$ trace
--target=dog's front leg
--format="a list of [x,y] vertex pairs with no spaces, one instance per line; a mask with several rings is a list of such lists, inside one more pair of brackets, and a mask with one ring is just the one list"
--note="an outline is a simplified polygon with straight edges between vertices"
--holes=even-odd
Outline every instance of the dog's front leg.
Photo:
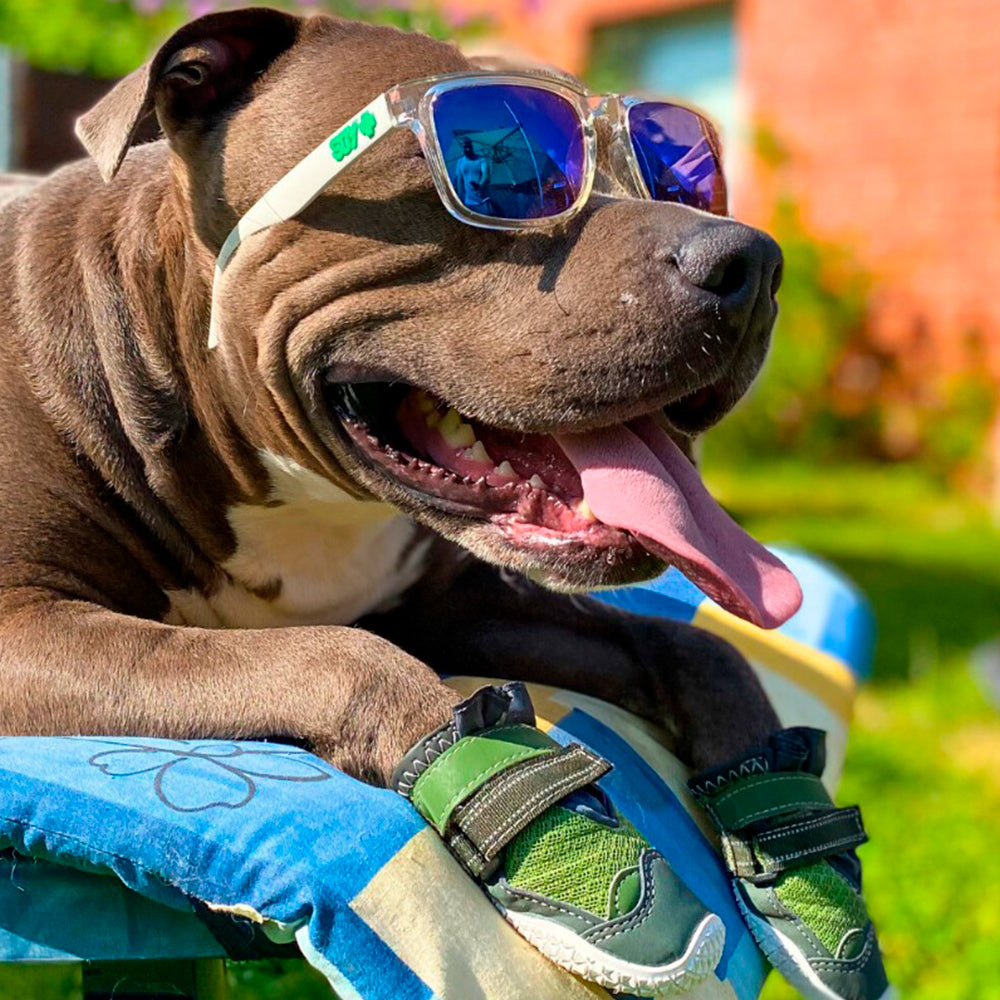
[[431,576],[395,610],[363,620],[364,626],[390,639],[442,673],[480,675],[555,685],[610,701],[664,727],[672,738],[672,749],[696,771],[739,757],[780,728],[780,723],[750,665],[730,644],[700,629],[681,623],[627,614],[587,598],[553,593],[521,577],[506,575],[481,562],[469,559],[442,578]]
[[348,626],[231,630],[173,626],[123,615],[83,601],[67,600],[47,593],[7,591],[0,609],[0,735],[124,734],[184,738],[289,738],[310,747],[342,770],[373,783],[387,784],[395,764],[416,740],[447,720],[459,696],[447,689],[427,666],[381,637]]

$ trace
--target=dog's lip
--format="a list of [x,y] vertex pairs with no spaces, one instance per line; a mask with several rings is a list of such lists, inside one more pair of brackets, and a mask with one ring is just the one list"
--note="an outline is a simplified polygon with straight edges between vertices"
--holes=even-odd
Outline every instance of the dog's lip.
[[323,372],[322,381],[324,385],[329,386],[378,382],[384,382],[388,383],[400,381],[400,376],[386,368],[349,362],[336,362]]
[[[601,412],[589,416],[554,422],[507,418],[501,413],[484,413],[474,404],[454,402],[448,393],[431,385],[419,384],[409,377],[384,367],[350,362],[336,362],[322,373],[321,382],[324,387],[371,384],[406,385],[424,389],[455,409],[467,419],[515,433],[550,435],[578,433],[599,429],[643,416],[654,415],[680,446],[686,447],[693,436],[717,421],[726,411],[721,402],[727,396],[723,379],[692,388],[687,387],[681,392],[662,393],[630,403],[626,408],[616,408],[613,413]],[[710,407],[722,411],[706,414]]]
[[729,410],[728,399],[732,394],[726,381],[722,380],[715,383],[704,386],[669,404],[664,407],[663,414],[669,430],[675,432],[672,436],[677,439],[678,434],[689,439],[712,426]]
[[[405,384],[405,391],[398,401],[398,437],[394,439],[389,424],[366,421],[366,400],[355,395],[362,383],[326,387],[327,409],[324,422],[333,427],[336,439],[368,472],[430,508],[452,516],[490,526],[515,545],[552,552],[558,546],[562,552],[579,549],[635,548],[626,534],[579,511],[583,492],[575,473],[552,439],[516,434],[518,452],[509,455],[516,464],[538,461],[546,480],[540,483],[526,473],[504,472],[499,466],[475,471],[436,459],[427,452],[427,443],[414,434],[424,417],[413,410],[414,400],[426,395]],[[552,450],[559,454],[565,467],[560,481],[558,469],[545,464]],[[398,383],[386,389],[390,399],[404,387]],[[488,439],[498,446],[503,447],[502,439]],[[365,391],[370,399],[374,394],[370,388]],[[480,434],[488,430],[480,425]]]
[[[488,487],[482,482],[471,483],[439,467],[435,468],[441,493],[430,492],[406,480],[401,471],[420,465],[430,469],[433,464],[406,456],[391,449],[381,449],[381,454],[362,447],[359,439],[366,434],[363,428],[337,418],[339,434],[366,468],[381,477],[389,479],[396,488],[418,502],[439,512],[476,523],[481,529],[494,532],[506,543],[546,560],[556,556],[564,564],[585,565],[600,561],[607,564],[641,560],[648,561],[652,558],[634,535],[608,524],[574,518],[566,529],[556,528],[525,517],[533,506],[537,512],[544,506],[563,509],[564,517],[571,513],[564,499],[525,483]],[[481,504],[471,502],[477,491]]]

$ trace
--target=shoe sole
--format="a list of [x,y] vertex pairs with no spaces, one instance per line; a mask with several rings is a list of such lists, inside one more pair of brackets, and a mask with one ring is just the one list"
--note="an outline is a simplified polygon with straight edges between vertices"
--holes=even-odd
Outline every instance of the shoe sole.
[[[823,983],[794,942],[762,918],[751,911],[738,891],[735,891],[736,900],[751,934],[770,964],[807,1000],[844,1000],[843,996],[835,992]],[[898,1000],[898,991],[890,984],[877,1000]]]
[[625,992],[643,997],[664,997],[686,992],[708,977],[719,963],[725,945],[725,925],[714,913],[706,915],[694,932],[683,955],[678,959],[663,966],[647,966],[618,959],[583,939],[574,931],[543,916],[502,909],[503,915],[525,939],[554,963],[585,980],[615,992]]

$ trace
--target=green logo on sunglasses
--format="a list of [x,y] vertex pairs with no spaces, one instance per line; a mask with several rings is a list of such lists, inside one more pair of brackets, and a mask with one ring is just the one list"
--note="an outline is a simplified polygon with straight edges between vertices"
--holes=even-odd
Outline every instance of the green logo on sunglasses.
[[330,148],[334,159],[339,162],[357,149],[359,132],[370,140],[374,137],[377,126],[377,121],[374,115],[370,111],[366,111],[356,120],[347,125],[330,140]]

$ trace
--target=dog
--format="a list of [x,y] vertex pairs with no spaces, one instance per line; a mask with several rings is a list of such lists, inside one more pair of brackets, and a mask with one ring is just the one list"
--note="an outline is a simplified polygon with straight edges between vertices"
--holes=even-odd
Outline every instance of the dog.
[[[0,211],[0,734],[126,734],[183,738],[282,738],[310,748],[349,774],[383,786],[407,748],[447,719],[459,698],[439,675],[465,673],[547,683],[603,698],[664,726],[678,755],[694,769],[732,759],[780,726],[749,666],[731,646],[689,625],[625,615],[579,595],[651,577],[673,561],[733,611],[770,625],[777,614],[733,580],[759,555],[705,495],[691,462],[661,457],[649,473],[702,529],[677,527],[623,483],[616,499],[632,506],[638,528],[602,520],[581,490],[596,443],[625,448],[628,466],[641,436],[653,454],[680,454],[742,396],[763,361],[776,311],[782,254],[770,237],[730,219],[625,193],[602,152],[593,193],[577,216],[553,228],[513,234],[466,226],[444,211],[414,135],[400,129],[371,150],[300,215],[245,242],[217,288],[222,336],[213,350],[206,343],[215,260],[228,232],[265,189],[375,96],[403,80],[474,69],[455,46],[395,29],[256,8],[208,15],[185,26],[82,118],[77,129],[90,156],[43,179],[10,181]],[[410,405],[465,426],[510,459],[505,482],[472,482],[414,450],[399,415]],[[727,554],[681,553],[676,533],[687,539],[723,533]],[[138,129],[155,112],[165,138],[131,148]]]

